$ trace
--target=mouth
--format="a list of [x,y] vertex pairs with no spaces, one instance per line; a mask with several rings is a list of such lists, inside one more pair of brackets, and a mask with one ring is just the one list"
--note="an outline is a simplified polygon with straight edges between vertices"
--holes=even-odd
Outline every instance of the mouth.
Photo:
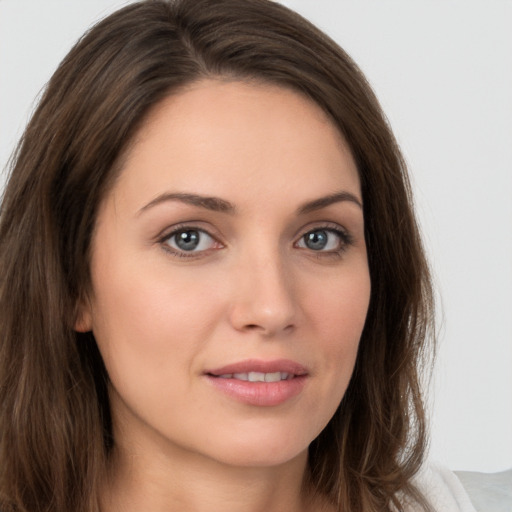
[[287,360],[266,361],[254,360],[248,360],[204,372],[205,376],[210,383],[225,396],[248,405],[261,406],[276,406],[284,403],[301,393],[308,379],[309,373],[305,367],[293,361]]
[[219,368],[206,370],[205,373],[213,377],[228,378],[234,378],[240,380],[256,382],[274,382],[280,380],[286,380],[298,376],[303,376],[308,374],[308,369],[300,363],[290,360],[284,359],[267,361],[255,359],[246,360],[226,365]]
[[218,375],[209,374],[213,377],[224,379],[233,379],[250,382],[276,382],[284,380],[288,380],[293,379],[296,375],[290,373],[284,372],[275,372],[267,373],[252,371],[253,372],[241,373],[230,373]]

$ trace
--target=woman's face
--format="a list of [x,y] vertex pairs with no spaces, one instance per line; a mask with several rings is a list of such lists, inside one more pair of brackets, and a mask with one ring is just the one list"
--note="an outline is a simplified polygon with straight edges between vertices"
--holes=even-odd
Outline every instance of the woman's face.
[[139,131],[119,177],[101,205],[92,244],[92,294],[76,329],[93,331],[109,375],[114,432],[120,446],[179,457],[202,457],[228,464],[251,466],[276,465],[304,455],[308,446],[330,420],[345,393],[353,368],[370,297],[370,283],[365,243],[360,185],[355,163],[340,134],[319,107],[295,92],[274,86],[203,80],[158,105]]

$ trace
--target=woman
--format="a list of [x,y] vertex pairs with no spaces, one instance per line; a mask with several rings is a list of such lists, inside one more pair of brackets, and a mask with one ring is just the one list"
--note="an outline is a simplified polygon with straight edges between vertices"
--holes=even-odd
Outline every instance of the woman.
[[162,510],[336,510],[351,511],[424,510],[438,506],[425,483],[416,477],[424,458],[426,428],[420,382],[422,364],[428,363],[432,301],[428,271],[414,218],[405,167],[377,101],[357,67],[337,45],[304,20],[282,6],[264,0],[145,1],[128,6],[96,25],[71,51],[52,78],[18,148],[3,202],[0,222],[1,308],[1,509],[21,511]]

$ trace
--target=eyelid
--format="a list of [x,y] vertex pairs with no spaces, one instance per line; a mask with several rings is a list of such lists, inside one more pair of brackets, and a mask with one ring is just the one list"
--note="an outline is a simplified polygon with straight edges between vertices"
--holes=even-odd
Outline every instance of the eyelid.
[[341,246],[338,250],[317,251],[303,247],[299,249],[303,249],[315,254],[317,256],[339,255],[349,247],[354,244],[354,237],[347,229],[337,223],[329,222],[321,222],[318,224],[311,224],[301,229],[300,233],[294,245],[296,245],[302,240],[304,236],[311,232],[325,230],[334,233],[340,237]]
[[[221,237],[211,232],[215,230],[212,230],[201,226],[202,221],[190,221],[173,225],[164,229],[156,238],[156,242],[168,253],[174,256],[186,258],[198,258],[207,253],[213,250],[218,250],[224,247],[226,245],[218,239]],[[178,248],[171,247],[167,242],[175,235],[184,231],[197,231],[205,234],[212,239],[215,243],[220,245],[220,247],[211,248],[198,251],[185,251]]]
[[217,229],[214,228],[211,224],[206,222],[202,220],[192,220],[175,223],[177,224],[168,225],[158,233],[155,237],[155,241],[159,242],[168,238],[177,232],[181,231],[190,230],[195,230],[199,231],[204,232],[216,240],[220,241],[221,236]]
[[329,221],[320,221],[309,224],[299,230],[296,236],[297,240],[298,240],[308,233],[314,231],[319,230],[323,230],[337,232],[345,238],[349,239],[353,238],[348,229],[337,223]]

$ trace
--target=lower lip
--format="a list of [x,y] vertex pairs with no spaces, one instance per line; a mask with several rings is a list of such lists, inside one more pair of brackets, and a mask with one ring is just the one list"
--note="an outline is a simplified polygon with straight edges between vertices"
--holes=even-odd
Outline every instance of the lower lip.
[[229,379],[207,375],[206,377],[210,383],[222,392],[232,398],[240,402],[250,405],[267,407],[280,405],[300,394],[305,385],[307,379],[307,375],[297,376],[291,379],[274,382],[253,382],[234,379]]

